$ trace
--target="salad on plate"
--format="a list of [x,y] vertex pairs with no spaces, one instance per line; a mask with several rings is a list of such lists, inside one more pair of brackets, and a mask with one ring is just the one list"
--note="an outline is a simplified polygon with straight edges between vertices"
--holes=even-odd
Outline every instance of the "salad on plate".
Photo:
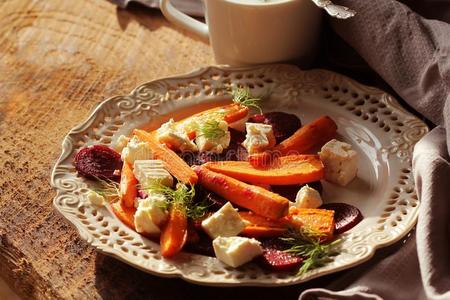
[[240,87],[232,89],[230,104],[206,110],[181,120],[170,120],[151,132],[135,128],[129,136],[119,136],[114,149],[103,145],[94,145],[83,148],[74,156],[74,164],[79,175],[98,182],[98,188],[93,188],[88,194],[89,201],[96,206],[109,205],[116,216],[127,226],[146,237],[159,242],[163,258],[172,258],[182,251],[213,256],[228,266],[236,268],[253,261],[272,271],[292,271],[301,274],[329,262],[340,250],[339,235],[357,225],[363,218],[358,208],[344,203],[324,202],[321,196],[322,190],[321,179],[345,187],[357,176],[358,153],[347,143],[336,139],[337,125],[329,116],[322,116],[304,126],[296,115],[278,111],[264,113],[261,108],[261,98],[253,96],[248,88]]

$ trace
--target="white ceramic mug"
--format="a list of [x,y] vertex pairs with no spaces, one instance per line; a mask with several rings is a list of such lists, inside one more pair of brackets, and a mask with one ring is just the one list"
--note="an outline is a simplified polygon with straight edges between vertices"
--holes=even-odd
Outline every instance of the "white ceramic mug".
[[160,0],[160,7],[165,17],[170,21],[182,27],[192,31],[205,38],[209,38],[217,63],[233,65],[247,65],[296,60],[302,64],[307,64],[313,57],[317,45],[320,27],[322,11],[310,0],[204,0],[206,24],[192,18],[173,7],[169,0]]

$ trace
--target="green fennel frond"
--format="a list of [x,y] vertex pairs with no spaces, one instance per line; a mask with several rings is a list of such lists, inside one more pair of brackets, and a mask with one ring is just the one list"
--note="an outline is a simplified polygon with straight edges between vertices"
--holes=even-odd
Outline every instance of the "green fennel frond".
[[102,196],[109,201],[114,200],[116,200],[120,198],[120,193],[119,184],[116,182],[108,179],[104,179],[99,177],[95,177],[95,178],[99,183],[99,187],[92,189],[95,192]]
[[297,275],[301,275],[312,269],[320,267],[331,261],[331,257],[337,255],[339,251],[337,246],[341,243],[341,240],[336,240],[327,244],[321,243],[321,239],[324,235],[306,228],[303,228],[299,230],[290,230],[286,236],[279,238],[291,247],[283,251],[303,258],[304,260],[297,274]]
[[173,189],[164,185],[160,183],[156,183],[144,188],[147,191],[164,195],[166,199],[167,207],[173,205],[180,209],[185,213],[188,218],[195,220],[203,217],[206,213],[208,209],[209,205],[206,203],[201,202],[197,203],[194,201],[195,195],[195,188],[192,186],[188,186],[184,184],[179,183],[176,185],[176,189]]
[[231,93],[233,97],[233,102],[237,103],[243,106],[250,108],[254,108],[258,110],[262,114],[261,104],[262,98],[253,96],[249,88],[247,87],[233,87]]
[[199,135],[203,136],[207,139],[217,139],[222,137],[226,135],[226,131],[220,127],[220,122],[215,120],[208,120],[199,125],[198,131]]

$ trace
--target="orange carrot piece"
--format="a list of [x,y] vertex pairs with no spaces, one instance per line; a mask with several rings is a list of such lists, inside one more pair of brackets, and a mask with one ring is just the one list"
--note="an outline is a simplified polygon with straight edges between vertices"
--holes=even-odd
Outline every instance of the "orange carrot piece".
[[337,125],[329,116],[323,116],[297,130],[293,135],[274,147],[273,152],[283,155],[296,154],[301,154],[321,146],[336,136],[337,129]]
[[244,228],[241,232],[242,235],[247,237],[256,238],[269,238],[282,236],[287,230],[287,228],[268,227],[258,226],[249,225]]
[[240,216],[248,225],[266,227],[276,227],[280,228],[285,227],[286,222],[282,219],[270,219],[254,213],[250,211],[240,211],[239,214]]
[[271,220],[267,218],[257,215],[251,212],[239,212],[242,219],[246,222],[246,226],[241,234],[245,236],[257,238],[268,237],[276,237],[281,235],[287,231],[287,226],[286,228],[285,223],[278,220]]
[[[213,116],[213,119],[218,119],[214,115],[219,113],[223,115],[223,120],[229,124],[245,118],[248,114],[250,110],[246,107],[236,103],[232,103],[224,106],[220,106],[205,110],[195,114],[189,117],[176,122],[176,124],[184,123],[185,122],[189,122],[189,120],[197,119],[201,119],[206,116],[209,115]],[[186,133],[191,141],[196,137],[196,133],[194,129],[194,131],[187,131]]]
[[315,209],[301,208],[291,207],[289,210],[289,215],[284,218],[287,222],[289,224],[294,227],[305,227],[310,229],[323,235],[323,239],[325,240],[333,237],[334,227],[334,210],[319,209]]
[[121,194],[120,201],[122,206],[127,207],[134,207],[134,202],[137,196],[137,186],[138,182],[134,175],[132,168],[130,164],[124,161],[122,169],[120,184],[120,196]]
[[160,238],[160,245],[161,253],[164,257],[169,258],[175,255],[180,252],[186,242],[187,238],[188,230],[187,231],[188,224],[186,215],[184,209],[175,205],[170,208],[168,221],[162,231]]
[[276,158],[272,152],[273,151],[263,151],[265,152],[251,154],[248,156],[248,160],[251,165],[256,168],[261,168],[268,167],[272,164],[273,164],[276,159]]
[[278,158],[271,166],[263,168],[254,168],[249,162],[241,161],[225,161],[209,162],[203,165],[205,167],[215,172],[221,173],[242,181],[257,184],[286,185],[299,184],[303,184],[316,181],[322,179],[324,174],[323,165],[318,155],[291,155]]
[[247,184],[231,177],[218,173],[212,171],[202,166],[197,166],[193,168],[198,175],[200,184],[207,189],[216,193],[231,202],[240,206],[248,209],[259,215],[272,219],[278,219],[288,214],[289,200],[277,194],[271,192],[261,187]]
[[136,208],[132,207],[123,207],[120,202],[121,201],[118,201],[111,204],[111,207],[114,213],[118,218],[120,220],[126,225],[132,229],[135,230],[134,217],[136,210]]
[[181,159],[177,154],[166,146],[158,143],[154,139],[152,134],[142,130],[136,129],[133,132],[139,139],[148,143],[153,152],[154,158],[164,161],[166,167],[169,173],[176,177],[179,181],[185,184],[189,184],[193,185],[197,182],[198,178],[194,171],[190,168],[188,164]]
[[234,104],[234,107],[230,107],[230,111],[225,114],[224,119],[228,124],[233,123],[240,120],[244,118],[248,115],[249,111],[249,108],[247,107],[236,104]]

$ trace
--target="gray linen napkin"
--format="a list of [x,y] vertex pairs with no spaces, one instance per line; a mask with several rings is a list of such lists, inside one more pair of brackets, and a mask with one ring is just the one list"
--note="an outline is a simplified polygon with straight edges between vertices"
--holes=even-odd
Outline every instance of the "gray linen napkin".
[[[338,3],[350,7],[358,12],[356,17],[345,21],[331,20],[331,24],[336,33],[358,52],[375,71],[410,105],[437,126],[415,146],[413,158],[413,169],[418,195],[422,202],[417,227],[416,243],[409,241],[397,252],[359,276],[347,274],[325,289],[312,289],[304,291],[300,296],[300,300],[311,299],[376,299],[380,297],[387,299],[450,299],[450,140],[450,24],[441,21],[422,18],[402,3],[392,0],[357,1],[353,0],[337,0]],[[422,1],[420,5],[436,16],[441,12],[447,10],[440,16],[449,17],[450,3],[441,1]],[[403,1],[413,6],[416,1]],[[440,9],[432,11],[433,5]],[[332,292],[338,290],[348,288],[339,292]]]

